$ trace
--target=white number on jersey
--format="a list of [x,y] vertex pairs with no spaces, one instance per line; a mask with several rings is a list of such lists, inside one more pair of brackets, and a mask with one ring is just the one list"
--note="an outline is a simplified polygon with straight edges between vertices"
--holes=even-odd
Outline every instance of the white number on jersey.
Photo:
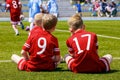
[[[87,43],[86,50],[90,50],[90,48],[91,36],[90,34],[83,34],[85,35],[81,35],[81,37],[88,37]],[[75,41],[76,47],[77,45],[78,53],[79,54],[83,52],[83,49],[82,51],[78,42],[78,39],[76,37],[72,40]]]
[[17,2],[13,0],[12,3],[14,8],[18,8]]
[[[38,47],[42,49],[38,52],[36,53],[40,55],[41,54],[45,51],[47,43],[46,39],[44,37],[40,37],[38,40]],[[43,41],[43,44],[40,44],[41,41]]]

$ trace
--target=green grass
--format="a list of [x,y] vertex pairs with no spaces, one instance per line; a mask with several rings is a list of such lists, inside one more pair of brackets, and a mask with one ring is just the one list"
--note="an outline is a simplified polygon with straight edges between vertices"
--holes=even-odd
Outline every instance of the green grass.
[[[112,64],[111,65],[111,71],[108,73],[102,73],[90,74],[80,73],[76,74],[69,71],[68,71],[67,67],[65,63],[61,63],[55,71],[49,72],[48,71],[42,72],[31,72],[21,71],[17,70],[16,66],[17,65],[12,62],[0,62],[0,80],[119,80],[120,78],[119,73],[120,75],[120,60],[113,60]],[[28,34],[29,33],[24,30],[23,30],[19,27],[20,34],[19,36],[15,36],[14,32],[9,22],[0,22],[0,60],[10,60],[11,55],[14,53],[20,55],[20,53],[21,49],[27,38]],[[86,29],[87,31],[91,31],[101,35],[111,36],[120,38],[120,21],[85,21]],[[99,47],[99,55],[102,56],[108,53],[112,54],[114,58],[116,57],[120,57],[120,40],[108,38],[100,37],[98,37]],[[61,49],[61,55],[63,56],[67,53],[66,40],[70,35],[70,33],[68,32],[62,32],[55,30],[57,31],[53,32],[53,35],[57,37],[59,41],[60,51]],[[67,22],[63,21],[59,21],[57,27],[57,29],[64,30],[68,30],[68,27]],[[25,26],[29,25],[29,23],[28,22],[24,22]]]

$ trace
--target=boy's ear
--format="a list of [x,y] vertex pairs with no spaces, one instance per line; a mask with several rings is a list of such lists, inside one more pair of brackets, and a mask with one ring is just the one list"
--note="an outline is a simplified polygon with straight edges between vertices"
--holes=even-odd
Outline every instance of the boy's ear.
[[84,31],[85,29],[85,25],[83,23],[82,28]]

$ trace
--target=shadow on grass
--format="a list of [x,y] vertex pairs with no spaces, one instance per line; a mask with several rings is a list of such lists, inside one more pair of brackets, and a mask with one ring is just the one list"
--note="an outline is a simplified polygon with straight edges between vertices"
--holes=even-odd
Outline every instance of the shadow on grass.
[[[120,72],[120,70],[112,70],[108,72],[95,73],[76,73],[79,74],[112,74],[113,73]],[[40,71],[43,72],[72,72],[70,70],[61,68],[59,68],[61,67],[57,68],[53,71]]]
[[61,72],[65,71],[65,72],[70,70],[66,69],[65,69],[58,67],[60,68],[56,68],[54,72]]
[[69,70],[68,69],[64,69],[59,67],[60,68],[56,68],[55,70],[50,71],[46,70],[36,71],[30,71],[33,72],[69,72]]
[[107,74],[112,73],[120,72],[120,70],[112,70],[108,72],[109,73]]
[[110,74],[118,72],[120,72],[120,70],[110,70],[109,72],[105,72],[95,73],[80,73],[83,74]]
[[[88,73],[90,72],[86,73],[76,73],[79,74],[110,74],[118,72],[120,72],[120,70],[110,70],[109,72],[105,72],[95,73]],[[62,67],[59,67],[57,68],[53,71],[39,71],[42,72],[72,72],[70,70],[61,68]],[[74,73],[74,72],[73,71],[73,73]]]

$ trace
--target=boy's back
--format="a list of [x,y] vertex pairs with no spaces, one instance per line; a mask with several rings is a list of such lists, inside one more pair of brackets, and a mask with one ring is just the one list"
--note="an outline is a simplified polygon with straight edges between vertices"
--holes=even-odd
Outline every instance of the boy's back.
[[[27,68],[30,70],[36,70],[34,71],[38,70],[36,71],[43,70],[53,70],[55,67],[55,63],[52,58],[54,55],[58,55],[61,53],[57,50],[59,49],[58,47],[58,43],[57,39],[48,32],[46,31],[42,31],[40,27],[35,27],[32,31],[32,32],[27,41],[23,47],[23,50],[28,50],[30,57],[30,59],[27,64],[28,64],[29,67]],[[26,47],[26,45],[29,45],[29,47]],[[30,66],[34,66],[35,67],[30,67]]]

